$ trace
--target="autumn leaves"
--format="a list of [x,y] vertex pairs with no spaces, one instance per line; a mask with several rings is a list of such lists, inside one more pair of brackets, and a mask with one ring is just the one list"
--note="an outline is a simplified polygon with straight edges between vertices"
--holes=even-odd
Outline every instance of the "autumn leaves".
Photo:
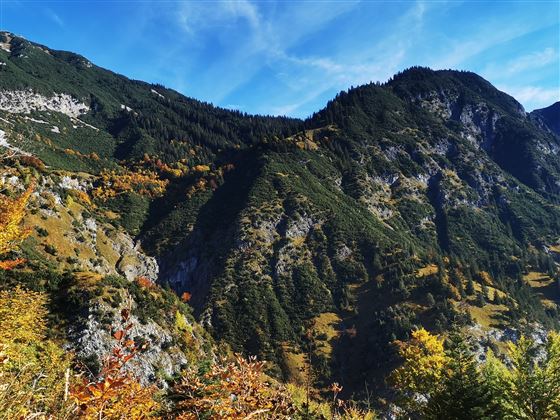
[[21,223],[25,214],[25,208],[34,188],[34,183],[31,183],[24,192],[16,198],[12,198],[4,194],[0,194],[0,269],[9,270],[21,264],[24,260],[20,258],[12,259],[3,259],[6,255],[16,247],[30,232],[21,228]]

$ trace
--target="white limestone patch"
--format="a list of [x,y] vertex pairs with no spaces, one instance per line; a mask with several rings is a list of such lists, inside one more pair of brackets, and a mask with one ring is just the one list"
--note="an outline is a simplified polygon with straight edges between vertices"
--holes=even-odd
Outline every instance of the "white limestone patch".
[[50,131],[54,133],[60,134],[60,130],[58,126],[53,126]]
[[55,93],[53,96],[49,97],[36,93],[31,90],[20,90],[18,91],[0,91],[0,109],[12,113],[20,113],[27,114],[33,111],[55,111],[75,118],[89,111],[89,106],[66,94]]
[[133,109],[123,104],[120,105],[121,110],[126,110],[127,112],[131,112],[132,110]]
[[[90,128],[96,131],[99,131],[99,128],[96,127],[81,120],[80,119],[71,117],[71,121],[76,124],[74,125],[73,126],[74,129],[86,127]],[[79,123],[79,127],[78,125]]]
[[11,147],[10,146],[6,138],[5,133],[4,131],[0,130],[0,146],[7,148]]
[[0,42],[0,49],[1,49],[7,52],[11,52],[11,42],[12,38],[9,35],[5,34],[4,35],[6,38],[6,42]]
[[40,124],[48,124],[48,122],[47,121],[35,119],[27,116],[25,116],[24,119],[25,119],[32,122]]
[[64,175],[60,180],[58,186],[63,189],[68,190],[72,190],[87,191],[92,186],[89,182],[68,176]]
[[18,153],[27,155],[29,154],[25,152],[19,148],[11,145],[8,141],[5,131],[1,130],[0,131],[0,148],[4,148],[12,151]]
[[165,96],[156,91],[157,90],[151,89],[151,92],[163,99],[165,99]]
[[2,121],[6,123],[6,124],[13,125],[13,122],[10,121],[4,118],[0,117],[0,121]]
[[51,55],[50,51],[48,49],[37,46],[33,48],[35,48],[38,49],[43,52],[49,55]]

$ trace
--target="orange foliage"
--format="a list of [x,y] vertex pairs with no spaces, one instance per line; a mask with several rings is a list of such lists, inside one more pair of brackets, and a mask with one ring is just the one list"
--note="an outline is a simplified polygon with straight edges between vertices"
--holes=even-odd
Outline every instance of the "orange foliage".
[[154,286],[154,282],[150,279],[144,276],[140,276],[136,278],[136,281],[141,287],[146,288],[153,288]]
[[95,161],[99,161],[100,157],[94,152],[93,152],[89,154],[84,154],[80,152],[73,149],[66,148],[63,152],[69,155],[77,156],[83,158],[87,158]]
[[205,178],[201,178],[196,182],[195,182],[192,186],[188,188],[186,195],[190,198],[191,197],[195,194],[200,191],[205,191],[208,184],[208,182]]
[[187,372],[182,381],[173,388],[174,398],[177,402],[175,408],[178,420],[193,420],[201,418],[226,419],[271,418],[291,418],[295,411],[291,398],[282,388],[275,387],[271,382],[267,381],[264,372],[264,362],[259,362],[252,358],[246,360],[237,354],[234,362],[214,364],[208,372],[201,376],[193,370]]
[[45,169],[45,165],[42,160],[36,157],[29,155],[24,155],[19,158],[19,161],[25,166],[32,167],[40,171],[42,171]]
[[235,165],[230,163],[229,164],[225,164],[220,168],[224,174],[225,173],[226,173],[234,169],[235,169]]
[[13,260],[0,261],[0,270],[11,270],[20,265],[26,262],[26,260],[22,258],[17,258]]
[[192,168],[194,172],[206,172],[210,170],[210,167],[207,165],[197,165]]
[[187,292],[184,292],[181,296],[181,300],[186,303],[187,302],[189,302],[192,296],[191,293]]
[[88,194],[85,192],[81,190],[73,189],[75,190],[70,190],[70,193],[80,202],[89,206],[94,206]]
[[121,173],[114,171],[104,171],[101,173],[100,180],[101,185],[93,190],[93,196],[100,199],[105,200],[123,193],[130,192],[135,192],[141,195],[152,197],[156,197],[160,196],[164,193],[169,181],[160,179],[154,171],[140,170],[137,172],[126,171]]
[[157,169],[159,173],[176,178],[181,177],[187,174],[189,170],[186,165],[187,159],[181,159],[180,161],[169,164],[162,162],[161,159],[155,159],[151,157],[147,154],[144,154],[142,161],[145,167],[151,167]]

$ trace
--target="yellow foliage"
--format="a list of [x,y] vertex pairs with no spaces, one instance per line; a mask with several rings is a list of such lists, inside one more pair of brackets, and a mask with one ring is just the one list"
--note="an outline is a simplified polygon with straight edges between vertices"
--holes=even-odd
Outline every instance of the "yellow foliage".
[[90,383],[82,387],[80,391],[73,391],[72,395],[73,399],[77,402],[80,408],[79,416],[84,419],[91,420],[96,420],[101,419],[108,420],[133,419],[138,420],[150,418],[158,407],[158,403],[152,398],[155,391],[153,387],[144,387],[128,375],[124,375],[115,378],[109,377],[98,382]]
[[438,266],[434,264],[430,264],[420,269],[417,272],[416,277],[420,278],[435,274],[437,274],[439,270]]
[[210,170],[210,167],[207,165],[197,165],[192,168],[194,172],[206,172]]
[[31,184],[24,193],[17,198],[13,199],[4,195],[0,195],[0,257],[13,250],[30,232],[21,228],[21,223],[25,214],[25,209],[35,185]]
[[491,277],[488,272],[484,271],[480,271],[478,274],[479,277],[482,284],[487,284],[485,285],[492,286],[493,284],[493,282]]
[[0,291],[0,412],[7,418],[49,418],[49,415],[57,415],[59,419],[69,414],[71,408],[69,402],[64,398],[69,379],[70,358],[60,347],[50,340],[45,339],[47,311],[46,307],[47,299],[45,294],[26,290],[17,287],[16,289]]
[[0,324],[2,327],[0,330],[0,342],[6,345],[10,343],[28,344],[41,342],[44,338],[45,334],[46,326],[45,320],[47,315],[46,305],[47,299],[44,293],[36,292],[22,289],[19,286],[12,290],[6,290],[0,291]]
[[182,313],[177,310],[175,316],[175,327],[180,331],[187,332],[191,332],[192,328],[188,323],[185,317]]
[[110,171],[103,171],[100,176],[100,181],[101,185],[93,190],[93,197],[105,200],[127,192],[135,192],[141,195],[152,197],[160,196],[164,193],[169,181],[160,179],[155,172],[146,170],[141,170],[137,172],[126,171],[122,172]]
[[398,348],[398,353],[404,360],[402,366],[395,370],[390,377],[392,384],[399,389],[422,394],[428,394],[440,380],[444,369],[449,360],[444,351],[443,340],[431,334],[423,328],[413,331],[411,340],[404,342],[399,341],[395,342]]

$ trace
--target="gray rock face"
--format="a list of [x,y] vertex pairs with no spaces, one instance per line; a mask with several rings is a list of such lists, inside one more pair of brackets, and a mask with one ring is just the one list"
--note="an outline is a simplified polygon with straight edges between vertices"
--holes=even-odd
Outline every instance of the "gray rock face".
[[314,225],[315,224],[314,220],[310,217],[306,215],[303,215],[295,219],[289,220],[286,224],[285,229],[283,233],[283,236],[290,239],[298,237],[306,236]]
[[[421,106],[447,120],[453,120],[462,123],[462,135],[474,145],[482,148],[487,151],[491,150],[495,136],[496,123],[500,117],[498,112],[488,107],[485,103],[461,105],[459,97],[456,93],[443,91],[438,93],[434,92],[427,96],[417,98]],[[520,112],[524,112],[521,107]]]
[[27,114],[33,111],[50,111],[59,112],[75,118],[89,111],[89,106],[81,102],[67,94],[63,93],[56,93],[49,97],[36,93],[30,90],[21,90],[19,91],[0,91],[0,109],[12,113],[22,113]]
[[[141,337],[149,342],[147,350],[140,353],[126,364],[126,368],[143,384],[158,382],[163,385],[162,376],[170,376],[181,371],[181,368],[187,365],[188,361],[185,355],[173,342],[173,337],[163,328],[151,320],[144,325],[135,316],[131,316],[130,320],[133,325],[132,337]],[[112,337],[112,330],[119,329],[119,324],[115,321],[109,326],[101,324],[98,314],[103,314],[104,318],[110,316],[115,320],[119,319],[120,308],[115,309],[103,304],[97,304],[90,308],[90,312],[84,324],[71,327],[69,333],[70,343],[69,347],[76,352],[77,357],[82,360],[95,359],[101,364],[106,357],[110,355],[117,341]]]
[[490,109],[484,104],[478,105],[468,105],[464,107],[459,116],[459,120],[463,125],[463,136],[479,145],[483,149],[487,151],[491,150],[494,143],[496,127],[496,123],[499,119],[499,115],[495,111]]
[[[480,364],[485,361],[488,350],[492,348],[493,343],[503,342],[504,343],[510,342],[517,343],[522,334],[518,329],[512,328],[499,329],[493,328],[483,328],[480,324],[476,324],[469,328],[467,332],[473,338],[472,343],[474,344],[473,351],[476,359]],[[540,354],[544,355],[544,351],[541,347],[546,343],[548,332],[541,324],[532,324],[528,335],[541,349]]]
[[121,257],[118,261],[115,269],[128,280],[132,281],[141,276],[154,280],[158,279],[159,267],[157,261],[154,257],[148,256],[141,251],[140,246],[140,242],[135,242],[130,236],[123,232],[118,232],[116,240],[113,243],[113,247]]
[[174,289],[179,289],[184,288],[189,286],[193,278],[195,271],[198,266],[198,258],[195,256],[191,256],[184,260],[179,262],[174,272],[165,279]]

